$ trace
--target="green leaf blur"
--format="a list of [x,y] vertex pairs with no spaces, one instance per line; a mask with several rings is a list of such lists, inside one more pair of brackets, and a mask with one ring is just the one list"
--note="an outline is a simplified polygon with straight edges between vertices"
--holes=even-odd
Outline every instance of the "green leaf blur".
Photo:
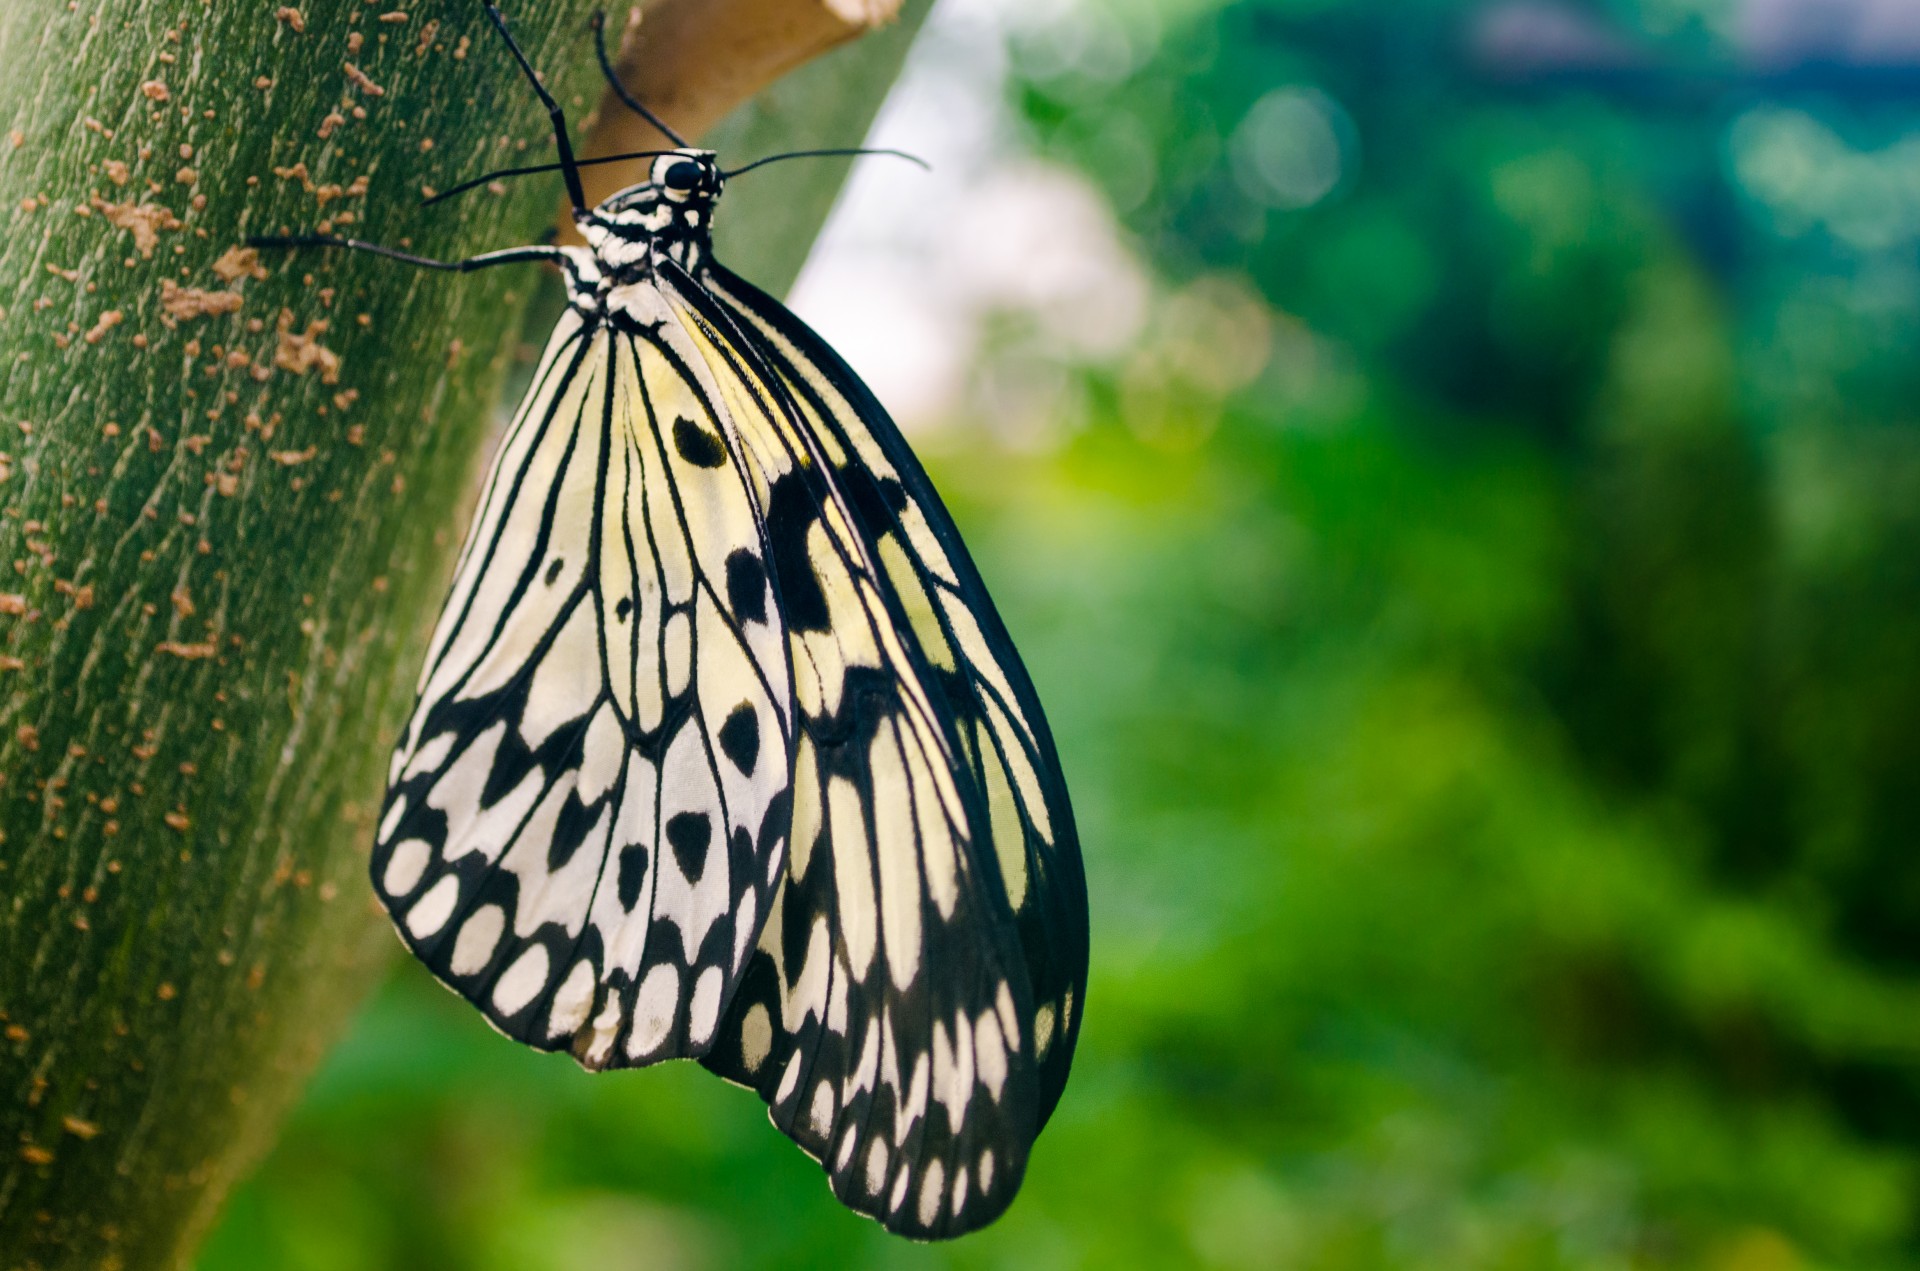
[[[1051,445],[1000,446],[986,427],[940,433],[928,455],[1049,707],[1082,823],[1096,928],[1090,1001],[1076,1073],[1013,1211],[991,1231],[949,1247],[912,1247],[843,1212],[751,1096],[687,1067],[595,1078],[492,1037],[475,1014],[406,965],[333,1060],[264,1173],[237,1195],[201,1269],[712,1267],[1704,1268],[1719,1271],[1920,1267],[1920,182],[1920,60],[1766,59],[1731,0],[1495,5],[1418,0],[1140,0],[1070,7],[1014,39],[1012,87],[1033,148],[1100,189],[1155,278],[1153,313],[1127,353],[1055,365],[1076,412]],[[1527,13],[1589,39],[1528,62]],[[1013,320],[988,340],[985,370],[1037,358]]]

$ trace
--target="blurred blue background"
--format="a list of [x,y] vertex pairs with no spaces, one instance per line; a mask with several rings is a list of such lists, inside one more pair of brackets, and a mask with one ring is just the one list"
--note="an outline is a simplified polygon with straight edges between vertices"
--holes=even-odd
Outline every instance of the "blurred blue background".
[[233,1199],[200,1269],[893,1267],[1704,1268],[1720,1271],[1920,1267],[1920,138],[1920,6],[1909,0],[999,0],[938,8],[874,140],[928,154],[934,175],[872,161],[860,171],[795,298],[897,410],[959,518],[1050,710],[1082,825],[1095,916],[1092,984],[1077,1070],[1013,1211],[988,1232],[947,1247],[912,1247],[842,1210],[752,1097],[687,1066],[595,1077],[509,1044],[407,962],[325,1066],[274,1156]]

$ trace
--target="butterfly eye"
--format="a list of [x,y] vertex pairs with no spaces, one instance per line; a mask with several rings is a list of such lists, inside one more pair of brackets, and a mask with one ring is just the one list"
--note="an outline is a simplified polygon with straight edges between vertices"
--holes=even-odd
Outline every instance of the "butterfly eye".
[[699,165],[690,161],[680,161],[670,165],[662,175],[661,183],[670,190],[683,193],[693,190],[701,181],[701,170]]

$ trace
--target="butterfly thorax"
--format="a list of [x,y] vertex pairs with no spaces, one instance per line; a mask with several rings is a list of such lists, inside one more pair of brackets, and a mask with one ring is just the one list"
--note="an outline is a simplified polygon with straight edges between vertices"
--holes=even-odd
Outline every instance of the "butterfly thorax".
[[710,257],[711,214],[723,187],[723,177],[711,151],[684,149],[657,156],[649,180],[621,190],[581,217],[579,224],[607,288],[652,276],[659,261],[666,258],[690,273],[701,273]]

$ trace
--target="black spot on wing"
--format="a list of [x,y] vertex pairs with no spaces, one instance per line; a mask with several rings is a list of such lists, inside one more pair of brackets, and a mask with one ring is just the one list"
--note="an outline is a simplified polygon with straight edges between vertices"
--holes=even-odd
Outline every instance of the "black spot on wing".
[[621,849],[618,864],[618,895],[623,909],[630,912],[638,900],[645,878],[648,861],[648,853],[645,845],[633,844]]
[[755,850],[762,860],[768,859],[791,821],[791,787],[783,789],[772,798],[762,819]]
[[726,583],[729,604],[736,618],[743,622],[750,621],[762,623],[766,622],[766,573],[758,557],[746,549],[736,549],[726,560]]
[[753,879],[758,861],[754,854],[754,835],[744,827],[734,829],[729,845],[729,860],[732,877],[739,879]]
[[707,814],[699,812],[681,812],[669,819],[665,828],[666,836],[680,870],[690,883],[698,883],[703,876],[712,835],[711,821]]
[[573,857],[599,818],[599,814],[583,806],[575,794],[569,794],[563,802],[548,845],[547,861],[549,872],[560,870]]
[[757,759],[760,745],[758,716],[750,703],[742,703],[733,710],[719,731],[718,738],[722,750],[744,776],[752,776]]
[[535,757],[526,744],[517,727],[508,727],[504,733],[481,791],[480,804],[483,809],[492,807],[520,784],[522,780],[536,765]]
[[876,478],[863,465],[855,464],[839,470],[840,484],[845,493],[858,526],[869,539],[877,539],[893,529],[895,519],[907,506],[907,497],[903,485],[895,478]]
[[810,846],[809,864],[804,875],[782,889],[781,968],[786,983],[796,983],[803,973],[816,912],[820,912],[833,887],[831,850],[822,850],[824,835]]
[[717,437],[701,428],[684,415],[676,419],[673,426],[673,436],[676,448],[683,459],[694,466],[707,469],[719,468],[726,460],[725,448]]
[[631,596],[626,596],[619,601],[616,607],[616,621],[622,623],[627,621],[633,610],[633,600]]
[[564,559],[555,556],[547,571],[544,580],[545,585],[551,587],[556,581],[560,575],[564,566]]
[[819,516],[818,505],[799,468],[783,474],[771,487],[766,518],[774,576],[777,582],[784,616],[790,629],[820,631],[829,628],[829,613],[826,599],[809,558],[807,541],[809,529]]

